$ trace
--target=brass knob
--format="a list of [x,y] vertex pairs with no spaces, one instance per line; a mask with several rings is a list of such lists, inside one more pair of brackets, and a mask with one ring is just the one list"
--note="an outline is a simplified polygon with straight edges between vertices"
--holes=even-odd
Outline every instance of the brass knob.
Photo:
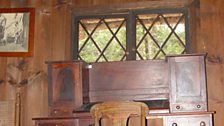
[[172,126],[178,126],[177,123],[173,123]]
[[178,105],[177,104],[176,109],[180,109],[180,106]]
[[197,108],[201,108],[201,105],[197,105]]
[[206,126],[206,125],[204,121],[201,121],[200,124],[200,126]]
[[54,110],[55,115],[57,112],[58,114],[57,110]]

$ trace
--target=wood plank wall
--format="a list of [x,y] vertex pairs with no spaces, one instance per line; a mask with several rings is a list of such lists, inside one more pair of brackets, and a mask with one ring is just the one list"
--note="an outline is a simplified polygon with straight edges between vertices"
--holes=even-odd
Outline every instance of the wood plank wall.
[[224,28],[223,21],[224,23],[224,12],[223,8],[224,4],[223,0],[219,0],[215,1],[211,0],[201,0],[200,15],[201,20],[200,25],[200,42],[198,47],[198,51],[201,51],[208,52],[207,62],[208,90],[208,94],[209,108],[210,110],[214,110],[217,112],[214,117],[215,121],[215,126],[222,126],[224,123],[224,115],[223,117],[224,109],[224,56],[224,46],[223,42]]
[[[22,126],[29,126],[33,125],[31,118],[41,116],[47,116],[47,75],[45,61],[52,60],[68,60],[70,56],[70,33],[71,27],[70,15],[73,7],[74,8],[86,7],[94,5],[102,5],[106,6],[113,3],[120,4],[139,1],[147,1],[145,0],[0,0],[0,8],[21,7],[34,7],[36,10],[34,42],[34,55],[31,57],[0,57],[0,100],[4,100],[15,99],[15,88],[9,84],[12,76],[18,83],[25,80],[26,84],[21,90],[22,94]],[[224,23],[224,11],[222,8],[224,4],[223,0],[200,0],[200,11],[198,15],[200,19],[198,34],[197,52],[208,52],[207,63],[209,109],[217,112],[215,115],[215,126],[222,126],[224,123],[224,80],[224,46],[223,42],[224,28],[223,21]]]

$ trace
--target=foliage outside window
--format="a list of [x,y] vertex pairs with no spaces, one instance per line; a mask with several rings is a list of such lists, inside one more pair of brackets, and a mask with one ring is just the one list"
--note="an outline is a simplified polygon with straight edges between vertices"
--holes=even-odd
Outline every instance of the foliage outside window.
[[116,61],[125,60],[126,40],[126,24],[125,19],[115,18],[112,19],[83,19],[79,21],[79,49],[78,51],[79,59],[85,60],[87,62],[99,62],[112,61]]
[[[181,54],[186,53],[187,41],[187,37],[188,35],[186,31],[187,22],[187,14],[183,11],[174,11],[170,12],[165,10],[163,11],[153,11],[153,14],[149,11],[142,13],[137,12],[125,14],[119,15],[121,14],[111,16],[109,15],[86,16],[74,17],[77,22],[74,26],[79,28],[75,29],[78,31],[74,42],[77,47],[73,52],[76,58],[76,59],[83,60],[87,62],[107,62],[112,61],[135,60],[162,59],[167,55]],[[134,44],[129,41],[127,40],[134,40]],[[134,25],[130,25],[131,22],[133,24],[134,21]],[[131,50],[135,53],[130,53]],[[135,33],[135,35],[129,35]]]

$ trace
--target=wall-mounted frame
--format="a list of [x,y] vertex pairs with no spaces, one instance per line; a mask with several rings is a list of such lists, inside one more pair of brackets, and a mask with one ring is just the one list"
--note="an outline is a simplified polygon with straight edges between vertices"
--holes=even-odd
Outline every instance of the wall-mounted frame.
[[35,9],[33,8],[0,8],[0,56],[9,57],[21,57],[32,56],[33,54],[33,49],[34,33]]

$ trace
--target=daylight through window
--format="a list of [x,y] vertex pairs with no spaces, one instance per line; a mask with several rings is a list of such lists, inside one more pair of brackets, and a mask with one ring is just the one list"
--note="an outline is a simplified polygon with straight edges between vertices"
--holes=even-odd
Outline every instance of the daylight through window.
[[[186,31],[187,21],[187,14],[183,11],[176,11],[168,12],[164,10],[152,13],[146,13],[147,11],[143,13],[135,12],[124,14],[103,15],[91,16],[74,16],[76,23],[74,26],[76,31],[75,34],[73,53],[75,59],[83,60],[87,62],[107,62],[112,61],[135,60],[162,59],[167,55],[181,54],[186,53],[186,48],[188,43],[186,39],[188,35]],[[131,34],[135,33],[135,35]]]

